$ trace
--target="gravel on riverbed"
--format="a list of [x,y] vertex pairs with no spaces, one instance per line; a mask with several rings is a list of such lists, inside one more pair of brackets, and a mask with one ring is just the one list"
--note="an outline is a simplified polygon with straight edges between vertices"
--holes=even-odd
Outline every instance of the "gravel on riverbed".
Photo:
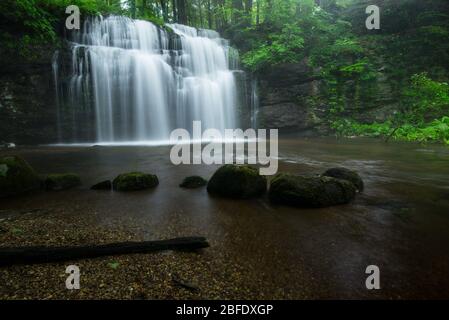
[[[240,299],[263,298],[286,298],[285,292],[267,287],[258,273],[249,266],[243,266],[220,250],[215,249],[213,245],[197,253],[167,251],[156,253],[113,256],[57,263],[9,266],[0,268],[0,299]],[[106,224],[98,222],[96,213],[73,215],[50,209],[37,210],[13,211],[0,210],[0,246],[17,246],[40,245],[50,246],[96,244],[124,241],[136,241],[147,240],[147,226],[141,222],[137,223],[125,217],[113,220]],[[68,276],[65,272],[67,265],[78,265],[81,274],[79,290],[68,290],[64,284]],[[174,231],[169,237],[180,236]]]

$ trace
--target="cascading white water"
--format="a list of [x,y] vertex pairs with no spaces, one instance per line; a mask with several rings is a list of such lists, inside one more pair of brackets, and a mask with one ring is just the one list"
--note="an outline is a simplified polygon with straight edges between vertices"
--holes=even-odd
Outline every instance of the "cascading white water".
[[[155,26],[149,22],[116,16],[105,18],[95,18],[86,20],[81,31],[73,35],[71,76],[65,90],[56,90],[65,93],[60,113],[64,115],[65,123],[70,122],[71,132],[62,132],[60,135],[65,142],[81,142],[85,140],[104,142],[163,140],[169,139],[170,131],[176,128],[184,128],[190,131],[194,120],[202,121],[202,129],[213,128],[221,130],[236,127],[235,112],[238,98],[236,85],[232,68],[237,66],[236,57],[226,40],[220,38],[217,32],[210,30],[201,30],[178,24],[167,25],[177,36],[170,36],[168,32]],[[94,127],[93,133],[86,129],[89,125]],[[54,63],[55,75],[60,68]],[[62,82],[55,78],[57,84]],[[68,127],[59,125],[62,129]]]
[[251,110],[251,127],[254,129],[258,129],[258,124],[259,126],[258,119],[259,109],[259,105],[258,88],[257,79],[252,79],[251,84],[250,104]]

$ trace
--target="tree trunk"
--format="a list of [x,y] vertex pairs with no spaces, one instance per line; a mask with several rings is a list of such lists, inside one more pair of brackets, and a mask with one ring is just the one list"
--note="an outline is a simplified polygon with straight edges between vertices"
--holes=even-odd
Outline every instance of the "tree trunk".
[[200,22],[200,27],[202,28],[204,27],[203,20],[202,10],[201,1],[199,0],[197,1],[197,5],[199,14],[199,20],[200,18],[199,24]]
[[166,24],[168,21],[168,4],[166,0],[160,0],[160,4],[161,6],[163,19]]
[[210,247],[207,241],[204,237],[186,237],[182,238],[177,238],[166,240],[153,241],[113,243],[101,245],[73,246],[49,247],[40,246],[22,247],[4,247],[0,248],[0,266],[5,266],[19,264],[27,264],[55,262],[91,258],[113,255],[142,253],[146,253],[164,250],[193,250]]
[[251,15],[252,8],[253,4],[253,0],[245,0],[245,11],[246,13]]
[[252,12],[253,0],[245,0],[245,20],[248,26],[251,26],[253,22],[252,19]]
[[225,26],[227,21],[226,22],[225,9],[225,0],[215,0],[215,13],[216,29],[219,30],[224,29]]
[[177,9],[176,4],[177,0],[172,0],[172,8],[173,18],[173,22],[178,22]]
[[130,6],[131,10],[131,15],[134,20],[136,17],[136,0],[130,0],[131,2]]
[[185,0],[177,0],[177,6],[178,18],[178,22],[182,24],[187,24],[187,18],[186,5]]
[[233,23],[239,23],[243,9],[243,4],[242,0],[232,0],[232,10],[233,8],[232,15],[232,19]]
[[143,17],[145,16],[146,7],[147,3],[147,0],[140,0],[142,1],[141,6],[141,12],[140,16]]
[[259,2],[262,0],[257,0],[256,5],[256,25],[259,25],[260,21],[260,6]]
[[208,25],[209,29],[212,29],[212,21],[211,2],[212,1],[208,0],[207,3],[208,12],[207,10],[208,21]]

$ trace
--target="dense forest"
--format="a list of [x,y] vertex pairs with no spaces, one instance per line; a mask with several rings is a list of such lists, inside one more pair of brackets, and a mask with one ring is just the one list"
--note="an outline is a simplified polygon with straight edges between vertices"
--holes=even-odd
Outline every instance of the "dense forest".
[[[449,76],[449,3],[444,0],[278,0],[194,0],[190,1],[168,0],[19,0],[15,1],[3,1],[0,5],[2,54],[18,55],[31,60],[36,53],[35,46],[47,46],[58,42],[66,15],[65,8],[71,4],[79,5],[82,16],[118,14],[150,21],[158,25],[175,22],[199,28],[215,29],[231,41],[232,46],[238,48],[243,68],[261,78],[271,68],[285,64],[305,63],[310,69],[308,78],[320,80],[319,94],[307,97],[303,104],[309,111],[308,116],[317,127],[325,128],[324,133],[348,136],[377,136],[414,141],[437,141],[449,144],[449,87],[447,83]],[[379,30],[367,30],[365,23],[367,16],[364,9],[371,4],[377,4],[381,10],[381,26]],[[365,110],[374,110],[368,117]]]

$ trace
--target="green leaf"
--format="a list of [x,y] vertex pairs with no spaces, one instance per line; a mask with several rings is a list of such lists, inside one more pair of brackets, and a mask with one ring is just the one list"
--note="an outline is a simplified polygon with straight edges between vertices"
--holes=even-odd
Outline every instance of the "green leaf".
[[114,269],[114,270],[118,268],[120,264],[119,262],[114,261],[109,263],[108,262],[108,266],[113,269]]
[[8,170],[8,166],[5,164],[0,164],[0,176],[2,177],[6,177]]
[[23,233],[23,230],[19,228],[13,228],[12,230],[11,228],[11,233],[15,234],[19,234]]

